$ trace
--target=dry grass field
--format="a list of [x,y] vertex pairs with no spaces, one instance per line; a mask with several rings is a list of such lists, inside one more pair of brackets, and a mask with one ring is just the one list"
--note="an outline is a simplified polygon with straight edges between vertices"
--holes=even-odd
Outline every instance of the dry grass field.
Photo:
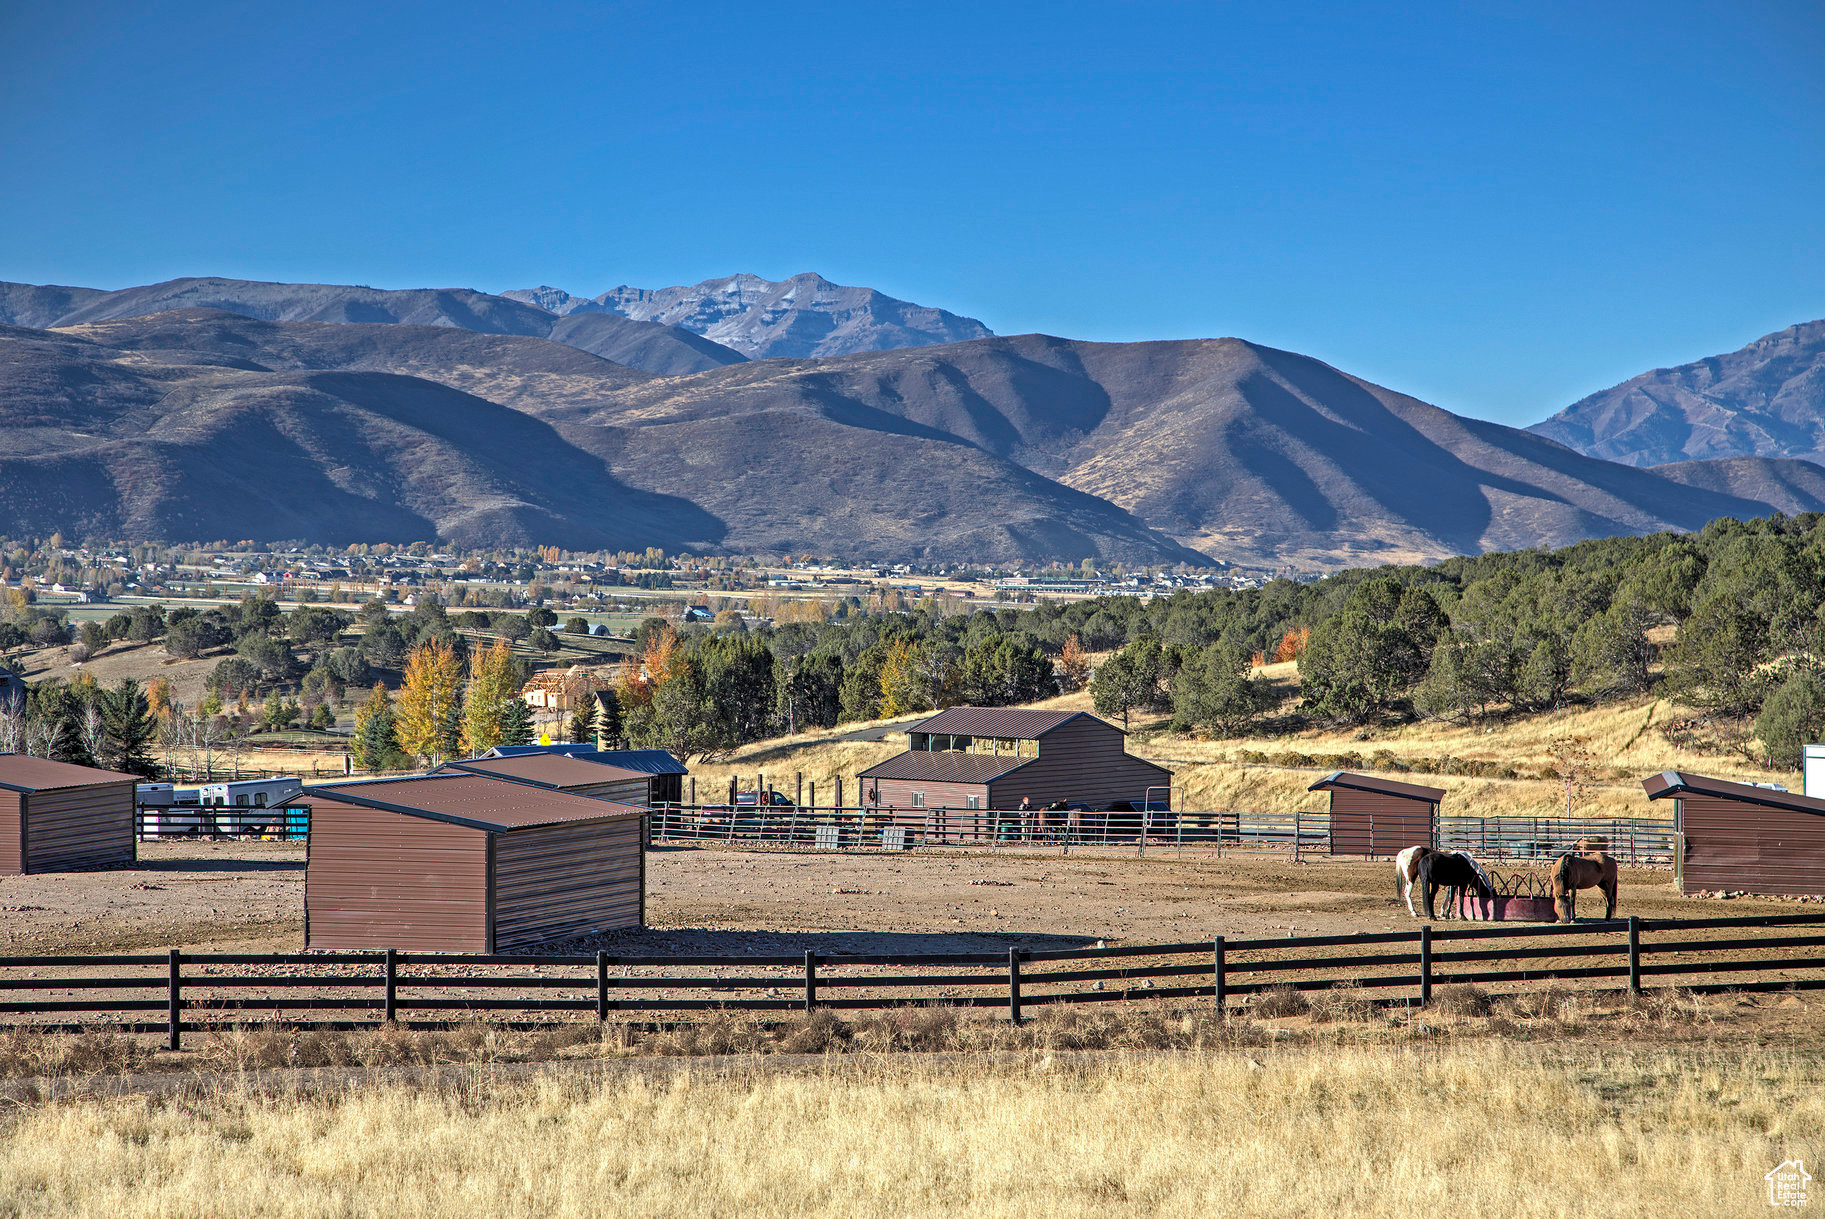
[[[1646,697],[1595,706],[1581,706],[1479,726],[1428,721],[1362,729],[1313,729],[1287,735],[1205,740],[1164,731],[1164,716],[1134,716],[1129,750],[1173,769],[1183,794],[1174,800],[1185,810],[1281,813],[1325,810],[1325,795],[1306,791],[1312,781],[1357,755],[1361,770],[1445,789],[1447,815],[1552,817],[1566,812],[1566,785],[1554,777],[1568,741],[1584,752],[1588,777],[1573,793],[1576,816],[1670,818],[1671,809],[1645,800],[1639,780],[1671,768],[1735,780],[1797,784],[1797,775],[1770,770],[1736,744],[1679,729],[1694,713],[1664,700]],[[828,806],[837,776],[843,777],[845,801],[855,803],[856,773],[906,748],[904,731],[877,741],[844,740],[861,725],[760,742],[710,763],[692,763],[701,800],[723,799],[731,775],[747,790],[763,772],[771,785],[792,793],[796,775],[816,784],[819,802]],[[1042,707],[1090,711],[1087,691],[1033,704]],[[1295,665],[1287,663],[1262,670],[1270,679],[1290,686],[1296,682]],[[1512,779],[1446,772],[1503,767],[1516,773]]]
[[844,1056],[797,1064],[704,1065],[674,1070],[511,1074],[483,1066],[430,1083],[374,1083],[318,1089],[259,1089],[232,1075],[184,1094],[95,1097],[16,1106],[0,1117],[0,1213],[132,1216],[449,1216],[920,1215],[1025,1216],[1398,1215],[1751,1215],[1767,1210],[1763,1173],[1790,1158],[1816,1163],[1825,1151],[1825,1067],[1816,1053],[1742,1046],[1668,1050],[1646,1046],[1524,1045],[1489,1039],[1428,1045],[1222,1048],[1163,1055]]

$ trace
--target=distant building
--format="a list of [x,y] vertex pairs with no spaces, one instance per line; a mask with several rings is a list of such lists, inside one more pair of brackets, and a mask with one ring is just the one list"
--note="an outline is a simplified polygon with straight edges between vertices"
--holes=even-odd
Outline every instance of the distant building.
[[1011,708],[952,707],[910,728],[908,751],[861,772],[863,798],[872,805],[902,809],[1016,809],[1024,798],[1037,808],[1060,800],[1098,810],[1125,801],[1137,809],[1167,802],[1173,772],[1127,753],[1122,730],[1088,713]]
[[687,623],[708,622],[714,620],[714,614],[707,605],[691,605],[686,607],[682,620]]

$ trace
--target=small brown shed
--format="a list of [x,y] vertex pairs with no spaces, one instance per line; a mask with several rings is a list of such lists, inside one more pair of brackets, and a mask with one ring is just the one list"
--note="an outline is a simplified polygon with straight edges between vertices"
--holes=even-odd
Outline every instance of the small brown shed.
[[548,789],[605,799],[642,807],[648,804],[650,776],[646,773],[552,753],[510,757],[468,759],[446,763],[431,773],[478,773]]
[[0,875],[92,869],[133,863],[136,858],[134,819],[137,776],[60,762],[22,754],[0,754]]
[[1436,846],[1438,810],[1444,790],[1347,772],[1334,772],[1310,786],[1308,790],[1330,792],[1330,847],[1332,855],[1391,856],[1412,845]]
[[1673,799],[1675,829],[1682,846],[1675,874],[1682,893],[1722,890],[1777,895],[1825,895],[1825,800],[1744,784],[1668,770],[1642,781],[1649,799]]
[[618,928],[638,927],[644,921],[644,809],[480,774],[448,774],[326,785],[308,789],[303,802],[311,807],[306,878],[306,944],[312,948],[397,948],[421,951],[502,952]]

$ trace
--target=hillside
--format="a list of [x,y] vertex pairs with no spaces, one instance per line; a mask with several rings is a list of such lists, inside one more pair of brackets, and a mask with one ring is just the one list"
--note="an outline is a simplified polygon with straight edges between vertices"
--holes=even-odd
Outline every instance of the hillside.
[[681,328],[618,318],[577,326],[539,307],[467,289],[386,290],[343,285],[269,283],[215,278],[183,278],[162,283],[113,291],[0,283],[0,323],[37,328],[69,327],[186,309],[214,309],[267,321],[414,325],[444,327],[485,334],[551,338],[637,369],[667,375],[699,371],[742,360],[742,356]]
[[473,334],[445,327],[266,322],[194,309],[48,331],[0,327],[0,534],[69,532],[156,538],[304,539],[337,543],[442,537],[477,545],[545,542],[579,548],[660,546],[673,551],[792,549],[889,557],[935,555],[997,560],[1123,556],[1156,563],[1198,559],[1118,508],[978,450],[930,436],[896,436],[784,418],[672,436],[583,418],[655,378],[538,338]]
[[[1111,559],[1137,563],[1226,561],[1329,567],[1563,544],[1589,537],[1696,528],[1714,518],[1825,507],[1825,473],[1805,463],[1749,457],[1648,471],[1583,456],[1537,435],[1453,415],[1302,356],[1233,339],[1101,345],[1033,335],[816,359],[743,361],[656,376],[538,336],[486,333],[445,325],[271,321],[196,309],[0,331],[0,445],[14,497],[0,503],[0,532],[69,529],[153,537],[522,540],[923,560]],[[655,324],[576,311],[557,322],[639,346]],[[264,455],[285,478],[251,475],[245,513],[221,497],[253,453]],[[281,433],[249,449],[248,427]]]
[[889,297],[873,289],[835,284],[818,275],[807,272],[776,283],[745,273],[692,285],[653,289],[618,287],[589,300],[550,286],[506,292],[504,296],[570,317],[599,312],[673,325],[703,335],[752,359],[817,357],[953,343],[992,335],[980,321]]
[[[788,468],[802,452],[820,478],[814,501],[843,495],[844,483],[822,477],[826,465],[851,470],[843,455],[865,439],[872,457],[886,448],[909,458],[934,441],[995,457],[1126,509],[1151,526],[1206,554],[1241,562],[1339,566],[1568,543],[1581,538],[1695,528],[1715,517],[1817,509],[1825,504],[1800,481],[1754,463],[1707,488],[1700,470],[1676,479],[1582,456],[1529,433],[1458,416],[1345,374],[1314,359],[1233,339],[1103,345],[1030,335],[810,361],[774,361],[734,366],[682,380],[642,382],[568,419],[623,429],[630,452],[644,456],[724,445],[751,452],[758,469]],[[647,485],[682,494],[687,478]]]
[[1592,456],[1636,466],[1655,466],[1694,459],[1746,457],[1800,458],[1825,463],[1825,321],[1812,321],[1765,336],[1737,351],[1671,368],[1650,371],[1578,402],[1528,429]]

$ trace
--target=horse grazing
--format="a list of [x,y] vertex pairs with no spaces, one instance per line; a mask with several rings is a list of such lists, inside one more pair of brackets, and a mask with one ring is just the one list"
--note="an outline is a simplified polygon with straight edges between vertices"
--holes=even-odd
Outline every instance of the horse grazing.
[[1435,900],[1440,887],[1449,889],[1450,910],[1459,910],[1463,893],[1468,890],[1483,899],[1493,899],[1494,890],[1489,878],[1476,861],[1466,851],[1447,851],[1433,851],[1420,859],[1417,878],[1423,892],[1423,902],[1428,918],[1436,918]]
[[1411,895],[1414,883],[1418,875],[1419,865],[1422,858],[1434,853],[1434,848],[1422,844],[1403,849],[1395,858],[1395,867],[1397,879],[1397,895],[1405,899],[1410,915],[1417,917],[1417,912],[1414,908]]
[[1617,862],[1605,852],[1599,851],[1589,854],[1566,853],[1558,858],[1552,874],[1552,894],[1555,912],[1560,923],[1575,922],[1576,891],[1585,888],[1599,888],[1607,898],[1605,920],[1614,919],[1618,899],[1619,877]]

